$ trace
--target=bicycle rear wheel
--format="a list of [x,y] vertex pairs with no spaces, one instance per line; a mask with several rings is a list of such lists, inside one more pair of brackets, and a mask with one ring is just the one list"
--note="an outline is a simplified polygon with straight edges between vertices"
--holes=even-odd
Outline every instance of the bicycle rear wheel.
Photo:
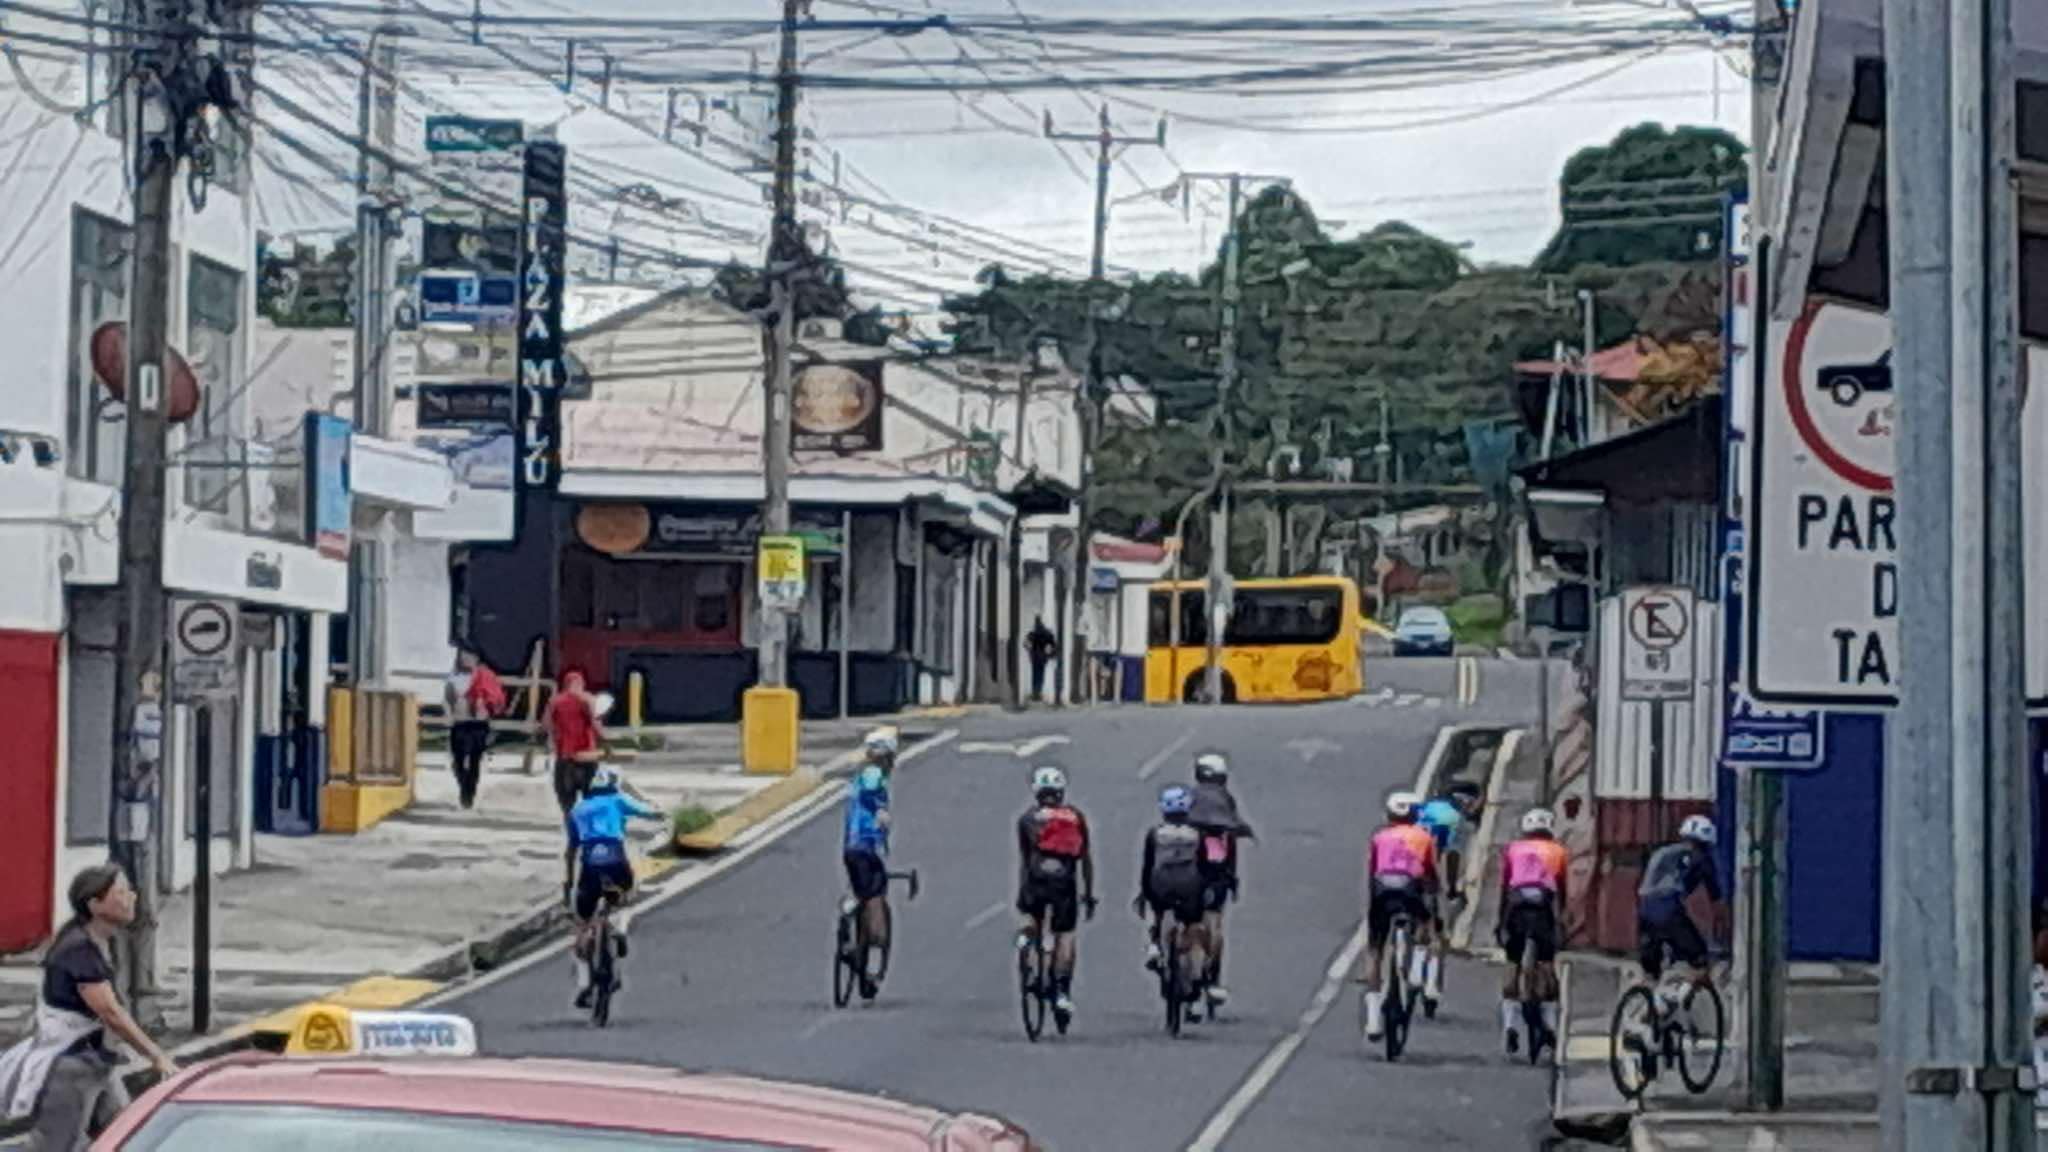
[[1680,1029],[1677,1059],[1681,1078],[1690,1092],[1696,1095],[1704,1093],[1712,1085],[1722,1061],[1725,1047],[1725,1015],[1723,1002],[1716,988],[1709,983],[1690,986],[1682,1002],[1677,1023]]
[[1383,1000],[1383,1041],[1386,1058],[1391,1062],[1398,1061],[1407,1044],[1410,1018],[1410,993],[1406,985],[1406,969],[1412,958],[1405,932],[1396,932],[1391,959],[1395,962],[1386,966],[1386,994]]
[[833,1002],[836,1007],[844,1007],[850,1000],[858,976],[854,954],[856,949],[854,924],[851,916],[842,913],[837,922],[833,968]]
[[1021,1013],[1026,1036],[1035,1043],[1042,1035],[1047,1009],[1044,984],[1045,956],[1041,942],[1035,939],[1018,953],[1018,963]]
[[1624,1099],[1633,1102],[1639,1100],[1658,1074],[1658,1056],[1655,1039],[1658,1020],[1653,991],[1639,984],[1626,990],[1617,1002],[1611,1018],[1609,1032],[1609,1065],[1614,1084]]
[[1184,1022],[1185,1002],[1182,992],[1180,974],[1180,931],[1178,925],[1169,925],[1164,934],[1159,979],[1160,994],[1165,1004],[1166,1029],[1170,1036],[1179,1036]]
[[1529,997],[1525,994],[1520,1007],[1527,1044],[1528,1061],[1532,1065],[1539,1065],[1544,1047],[1555,1042],[1544,1025],[1541,1002]]
[[612,935],[607,920],[601,920],[593,944],[590,976],[592,987],[591,1016],[594,1025],[601,1028],[608,1026],[614,987],[615,974]]

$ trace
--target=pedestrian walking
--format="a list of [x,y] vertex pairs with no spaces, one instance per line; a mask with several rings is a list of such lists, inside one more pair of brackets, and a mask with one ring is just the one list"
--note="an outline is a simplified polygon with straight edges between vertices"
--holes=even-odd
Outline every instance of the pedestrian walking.
[[546,717],[547,733],[555,764],[554,785],[559,805],[565,817],[587,791],[592,774],[601,756],[602,731],[581,671],[572,669],[563,673],[559,689],[549,706]]
[[492,669],[481,661],[475,651],[458,649],[454,670],[447,682],[445,692],[450,725],[449,739],[452,767],[458,785],[460,806],[465,809],[473,807],[484,758],[491,741],[491,720],[504,711],[506,699],[502,682]]
[[1058,639],[1039,614],[1027,638],[1027,653],[1031,666],[1032,698],[1039,701],[1044,700],[1044,684],[1048,664],[1056,658],[1058,651]]
[[0,1056],[0,1103],[10,1121],[34,1115],[34,1147],[49,1152],[81,1152],[130,1102],[105,1034],[111,1030],[166,1077],[176,1073],[176,1064],[147,1035],[121,1003],[113,985],[114,970],[109,951],[112,940],[134,919],[136,894],[119,866],[101,863],[82,870],[69,885],[68,900],[74,916],[59,931],[42,960],[42,978],[30,1035]]

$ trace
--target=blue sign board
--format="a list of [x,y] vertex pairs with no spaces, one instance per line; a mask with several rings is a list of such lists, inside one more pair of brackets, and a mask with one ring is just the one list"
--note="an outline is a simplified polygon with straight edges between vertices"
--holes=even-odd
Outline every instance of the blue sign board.
[[1775,768],[1811,768],[1820,766],[1825,758],[1823,713],[1813,710],[1775,710],[1759,708],[1738,692],[1724,725],[1724,745],[1722,758],[1727,764]]
[[424,270],[418,276],[419,318],[420,323],[476,325],[492,321],[509,321],[516,317],[519,301],[518,279],[514,276],[479,276],[473,272]]
[[349,557],[352,514],[348,464],[352,431],[351,422],[326,413],[308,412],[305,418],[305,531],[307,539],[322,556],[344,561]]

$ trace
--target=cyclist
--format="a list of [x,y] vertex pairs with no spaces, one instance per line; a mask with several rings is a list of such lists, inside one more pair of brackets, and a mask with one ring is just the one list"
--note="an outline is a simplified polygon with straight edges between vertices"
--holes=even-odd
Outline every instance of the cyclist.
[[1041,766],[1032,775],[1034,806],[1019,817],[1016,826],[1020,865],[1019,892],[1016,906],[1022,917],[1017,943],[1019,951],[1029,948],[1042,932],[1042,924],[1049,915],[1055,938],[1053,961],[1054,1009],[1060,1021],[1072,1018],[1071,984],[1077,950],[1075,931],[1083,909],[1091,920],[1096,906],[1092,845],[1085,817],[1066,800],[1067,782],[1065,773],[1057,767]]
[[[1494,936],[1506,950],[1508,963],[1503,982],[1501,1010],[1504,1048],[1509,1055],[1517,1054],[1520,1005],[1524,998],[1538,999],[1542,1006],[1542,1025],[1547,1036],[1556,1036],[1557,987],[1553,969],[1563,918],[1568,854],[1555,837],[1555,817],[1548,809],[1538,808],[1526,812],[1520,822],[1521,837],[1502,849],[1502,897]],[[1531,988],[1521,987],[1521,961],[1525,948],[1534,950],[1535,962],[1530,971]],[[1529,1037],[1531,1046],[1543,1044],[1544,1037]]]
[[1385,807],[1388,820],[1371,838],[1367,864],[1369,900],[1367,913],[1368,945],[1365,954],[1367,1039],[1378,1039],[1382,1030],[1382,955],[1397,916],[1406,915],[1426,943],[1436,918],[1431,897],[1440,883],[1435,840],[1416,823],[1421,801],[1412,791],[1390,794]]
[[[876,995],[881,957],[886,949],[889,920],[886,899],[888,880],[886,857],[888,852],[891,820],[886,771],[879,763],[870,763],[858,773],[848,797],[844,826],[843,862],[852,897],[860,903],[859,928],[861,966],[860,989],[863,999],[871,999]],[[874,760],[875,748],[870,745],[870,758]]]
[[1647,860],[1638,892],[1639,960],[1646,980],[1654,986],[1662,979],[1664,951],[1668,947],[1674,957],[1694,970],[1694,983],[1705,983],[1709,978],[1707,970],[1708,951],[1705,939],[1685,908],[1686,898],[1694,891],[1704,887],[1713,902],[1717,922],[1725,914],[1722,891],[1712,854],[1717,832],[1712,821],[1704,815],[1693,815],[1682,822],[1679,841],[1658,848]]
[[[1436,843],[1444,885],[1452,901],[1462,901],[1463,851],[1466,832],[1480,809],[1480,789],[1475,782],[1458,779],[1419,809],[1417,823],[1431,834]],[[1423,992],[1424,998],[1433,1006],[1440,1001],[1442,964],[1447,950],[1449,933],[1440,915],[1433,925],[1433,942],[1428,955]]]
[[1163,789],[1158,800],[1162,821],[1146,831],[1142,846],[1139,893],[1133,904],[1140,917],[1150,913],[1146,967],[1157,971],[1163,961],[1160,930],[1166,915],[1171,913],[1187,933],[1196,933],[1188,947],[1197,961],[1203,958],[1206,881],[1202,869],[1201,853],[1204,835],[1188,821],[1195,797],[1187,787],[1176,784]]
[[[599,764],[591,774],[585,797],[574,805],[568,816],[569,845],[579,864],[574,897],[575,933],[574,959],[577,985],[576,1008],[589,1008],[592,991],[589,963],[595,916],[604,900],[621,901],[634,889],[634,872],[625,845],[625,824],[629,818],[660,819],[661,810],[630,793],[619,770],[609,765]],[[614,923],[621,957],[626,954],[625,924]]]
[[1189,822],[1202,831],[1202,860],[1205,940],[1209,960],[1208,997],[1218,1006],[1228,1001],[1228,992],[1220,985],[1224,947],[1224,906],[1239,894],[1238,840],[1254,838],[1252,829],[1239,813],[1237,802],[1229,787],[1229,764],[1221,754],[1209,753],[1197,757],[1194,767],[1195,785]]
[[900,739],[898,729],[893,726],[883,726],[870,731],[863,740],[863,751],[867,763],[880,769],[885,778],[892,774],[898,754]]

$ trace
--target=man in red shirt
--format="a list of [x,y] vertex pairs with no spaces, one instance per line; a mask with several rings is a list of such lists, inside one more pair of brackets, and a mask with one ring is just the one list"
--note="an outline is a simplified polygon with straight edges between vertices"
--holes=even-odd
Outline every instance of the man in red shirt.
[[547,711],[546,726],[555,761],[554,786],[559,804],[565,817],[587,790],[593,772],[601,757],[600,749],[602,733],[587,693],[582,672],[572,669],[563,674],[560,687]]

